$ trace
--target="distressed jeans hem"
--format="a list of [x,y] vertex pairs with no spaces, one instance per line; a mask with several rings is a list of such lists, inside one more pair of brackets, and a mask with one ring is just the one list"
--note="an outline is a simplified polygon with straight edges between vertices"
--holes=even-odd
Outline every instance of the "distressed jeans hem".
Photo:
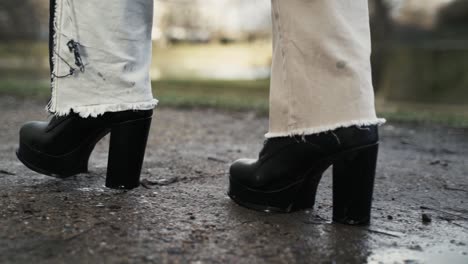
[[110,104],[87,105],[71,106],[67,106],[58,108],[52,113],[57,116],[66,116],[72,113],[77,113],[81,118],[96,117],[102,115],[107,112],[118,112],[130,110],[138,111],[139,110],[151,110],[155,108],[158,104],[158,100],[154,99],[150,101],[140,102],[130,102]]
[[372,119],[355,120],[343,122],[327,125],[315,127],[305,128],[300,128],[287,131],[283,132],[272,132],[274,131],[269,132],[264,136],[267,138],[288,137],[299,136],[303,136],[317,134],[332,131],[339,128],[345,128],[355,126],[361,127],[365,126],[378,125],[383,125],[387,120],[380,118]]

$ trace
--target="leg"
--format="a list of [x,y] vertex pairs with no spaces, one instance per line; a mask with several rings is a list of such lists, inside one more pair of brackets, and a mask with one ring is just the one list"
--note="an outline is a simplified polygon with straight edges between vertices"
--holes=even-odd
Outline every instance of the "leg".
[[107,134],[111,134],[106,185],[111,188],[123,188],[130,189],[138,186],[152,115],[152,110],[158,101],[153,99],[149,74],[151,55],[151,42],[153,0],[85,0],[51,0],[50,45],[50,59],[52,83],[52,96],[47,109],[55,115],[49,122],[30,122],[21,127],[20,140],[17,156],[30,169],[43,174],[60,177],[65,177],[87,172],[89,157],[96,143]]
[[91,116],[95,117],[106,112],[114,112],[128,110],[148,110],[153,108],[157,101],[153,99],[149,74],[149,70],[151,59],[151,40],[153,9],[153,0],[128,0],[118,1],[106,0],[102,1],[96,0],[79,1],[75,0],[53,0],[52,21],[53,26],[51,55],[52,59],[52,97],[48,107],[49,111],[59,116],[68,114],[72,111],[83,117]]
[[378,144],[378,125],[385,121],[376,117],[371,77],[370,56],[371,50],[367,0],[272,0],[273,11],[274,45],[270,101],[270,127],[264,147],[258,160],[244,159],[238,160],[231,166],[229,194],[232,199],[243,206],[257,210],[286,212],[313,207],[317,186],[325,170],[333,164],[334,170],[334,221],[349,224],[368,224],[370,220],[370,210]]
[[318,133],[346,126],[379,124],[384,121],[376,118],[371,74],[370,59],[371,47],[367,0],[293,0],[289,1],[273,0],[274,48],[270,102],[270,128],[267,137],[278,137],[292,135]]

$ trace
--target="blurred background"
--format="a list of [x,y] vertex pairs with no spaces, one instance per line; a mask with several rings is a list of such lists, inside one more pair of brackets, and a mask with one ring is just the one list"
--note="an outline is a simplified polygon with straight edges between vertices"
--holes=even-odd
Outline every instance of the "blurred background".
[[[268,112],[268,92],[271,57],[271,33],[270,0],[155,0],[155,9],[153,35],[154,47],[151,73],[155,95],[160,99],[161,105],[183,107],[214,107],[237,110],[253,110],[263,114]],[[377,105],[379,114],[390,119],[442,123],[455,126],[468,126],[468,0],[369,0],[373,43],[373,79],[377,97]],[[10,96],[47,101],[49,97],[48,40],[48,0],[0,0],[0,96]]]

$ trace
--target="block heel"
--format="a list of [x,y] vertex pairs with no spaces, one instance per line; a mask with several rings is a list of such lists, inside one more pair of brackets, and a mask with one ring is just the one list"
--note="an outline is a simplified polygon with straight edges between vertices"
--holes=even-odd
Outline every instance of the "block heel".
[[378,144],[373,145],[349,152],[341,157],[333,163],[333,221],[336,222],[351,225],[366,225],[370,224],[372,199],[378,151]]
[[116,125],[111,128],[111,133],[106,181],[106,187],[116,189],[132,189],[138,187],[140,183],[140,175],[144,157],[147,141],[152,119],[150,118],[143,119],[125,122]]
[[379,138],[377,124],[369,126],[356,126],[339,128],[332,131],[317,134],[272,138],[267,139],[257,159],[239,159],[230,166],[229,188],[228,193],[231,198],[240,205],[254,210],[286,213],[300,210],[313,208],[316,198],[317,188],[324,172],[333,165],[333,221],[353,225],[364,225],[369,223],[378,149]]
[[90,156],[98,142],[109,133],[112,133],[109,151],[107,186],[114,188],[136,188],[139,184],[139,175],[141,168],[153,112],[152,110],[129,110],[118,112],[107,112],[97,117],[82,118],[75,112],[65,116],[55,116],[48,122],[33,121],[25,124],[20,128],[19,146],[17,153],[19,160],[32,170],[42,174],[63,178],[88,172],[88,163]]

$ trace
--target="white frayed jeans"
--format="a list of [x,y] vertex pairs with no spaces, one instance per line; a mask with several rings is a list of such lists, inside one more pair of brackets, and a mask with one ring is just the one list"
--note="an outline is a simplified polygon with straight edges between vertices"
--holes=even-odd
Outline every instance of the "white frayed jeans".
[[[270,128],[266,137],[277,137],[312,134],[333,130],[340,127],[372,125],[381,124],[385,121],[376,117],[370,65],[371,43],[367,0],[272,0],[273,33],[274,41],[270,97]],[[104,113],[128,110],[146,110],[154,108],[158,102],[153,98],[149,73],[151,59],[153,0],[56,0],[53,19],[52,78],[52,96],[47,110],[57,115],[66,115],[72,111],[83,117],[94,117]]]

